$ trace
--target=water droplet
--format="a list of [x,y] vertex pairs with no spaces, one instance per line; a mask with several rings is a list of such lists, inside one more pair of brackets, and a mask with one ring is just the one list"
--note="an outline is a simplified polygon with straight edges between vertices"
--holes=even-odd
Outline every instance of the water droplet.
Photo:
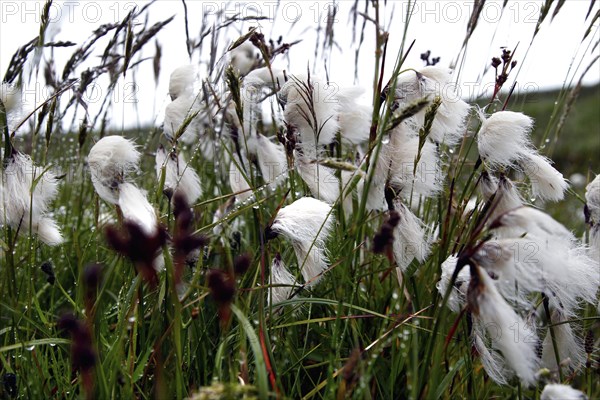
[[29,346],[27,346],[24,348],[28,351],[33,351],[35,348],[35,346],[33,345]]

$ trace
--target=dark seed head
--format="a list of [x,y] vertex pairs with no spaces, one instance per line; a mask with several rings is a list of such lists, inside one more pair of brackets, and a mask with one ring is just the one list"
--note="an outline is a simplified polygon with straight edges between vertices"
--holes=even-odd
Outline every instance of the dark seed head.
[[584,345],[585,351],[588,355],[589,354],[593,353],[594,347],[594,335],[592,330],[591,329],[587,331],[585,338]]
[[79,322],[76,318],[74,314],[70,313],[62,315],[57,322],[57,326],[60,331],[64,331],[68,333],[74,332],[78,330],[79,326]]
[[53,268],[53,265],[51,261],[46,261],[41,265],[41,269],[47,276],[47,282],[52,285],[55,283],[55,276]]
[[208,273],[207,281],[213,297],[217,303],[221,304],[226,304],[230,303],[233,299],[235,294],[235,285],[233,281],[221,270],[212,269]]
[[87,289],[91,290],[95,290],[101,282],[102,271],[103,267],[101,264],[93,263],[87,265],[84,269],[82,278],[83,282]]
[[272,230],[271,227],[272,226],[268,226],[265,230],[264,234],[267,241],[274,239],[278,236],[278,233]]
[[252,256],[247,253],[245,253],[240,255],[235,258],[233,263],[234,271],[236,275],[243,275],[249,268],[252,260]]

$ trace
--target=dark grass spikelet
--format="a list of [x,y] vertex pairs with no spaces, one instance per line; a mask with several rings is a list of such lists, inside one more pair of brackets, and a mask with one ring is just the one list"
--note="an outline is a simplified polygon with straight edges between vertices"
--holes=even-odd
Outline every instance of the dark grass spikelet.
[[594,351],[594,333],[591,329],[587,331],[584,341],[584,347],[585,351],[588,355],[593,353]]
[[182,194],[176,193],[173,200],[174,204],[175,225],[175,229],[173,237],[173,246],[175,250],[175,255],[183,257],[185,259],[191,252],[208,244],[208,239],[206,236],[193,234],[193,220],[194,216],[192,211]]
[[235,295],[235,283],[225,272],[215,269],[211,269],[207,275],[207,283],[213,298],[219,305],[223,305],[231,303]]
[[347,360],[342,369],[342,375],[341,373],[342,380],[339,386],[337,396],[338,399],[345,398],[351,398],[352,392],[360,378],[360,372],[359,370],[362,353],[359,348],[354,348],[351,352]]
[[358,366],[361,359],[361,350],[358,348],[354,348],[351,353],[346,363],[343,368],[343,378],[347,384],[355,383],[359,379]]
[[491,65],[495,71],[495,84],[494,91],[492,97],[492,101],[496,98],[503,86],[507,82],[510,72],[517,66],[517,61],[513,60],[514,52],[503,47],[501,57],[492,57]]
[[231,318],[231,312],[230,305],[233,301],[236,292],[235,281],[230,275],[221,270],[211,269],[207,275],[207,284],[210,290],[212,297],[217,304],[220,323],[222,329],[226,329],[229,325]]
[[103,265],[98,263],[93,263],[86,265],[82,273],[82,277],[81,277],[84,288],[84,300],[85,302],[87,315],[91,316],[93,314],[92,309],[97,297],[97,293],[102,281],[103,269]]
[[92,373],[97,361],[96,351],[94,349],[91,332],[86,324],[79,320],[72,313],[68,313],[61,316],[56,324],[59,330],[69,334],[72,340],[71,347],[71,360],[73,373],[79,372],[81,376],[84,389],[87,394],[86,398],[91,398],[93,387],[93,375]]
[[136,223],[129,221],[125,221],[121,230],[113,225],[107,227],[105,231],[106,238],[110,247],[120,254],[129,258],[144,280],[154,287],[158,282],[158,276],[154,266],[154,261],[157,253],[166,242],[167,234],[163,227],[159,227],[156,232],[150,235],[146,234]]
[[46,280],[50,285],[54,285],[56,278],[54,271],[53,265],[51,261],[45,261],[45,262],[41,264],[40,268],[47,276]]
[[239,255],[234,259],[233,264],[233,269],[236,275],[240,276],[244,274],[249,270],[252,260],[252,256],[248,253],[244,253],[240,255]]
[[475,315],[479,315],[479,297],[481,293],[485,290],[485,286],[484,286],[480,276],[481,272],[480,268],[472,262],[469,263],[471,278],[467,292],[467,302],[468,310]]
[[394,238],[393,232],[395,227],[397,226],[400,220],[400,216],[398,212],[394,210],[390,211],[387,219],[382,225],[379,231],[374,237],[373,242],[373,252],[377,254],[383,254],[388,252],[391,248],[393,244]]
[[439,63],[439,62],[441,58],[439,57],[431,57],[431,52],[432,51],[428,50],[425,52],[420,54],[420,59],[424,62],[426,66],[434,66]]

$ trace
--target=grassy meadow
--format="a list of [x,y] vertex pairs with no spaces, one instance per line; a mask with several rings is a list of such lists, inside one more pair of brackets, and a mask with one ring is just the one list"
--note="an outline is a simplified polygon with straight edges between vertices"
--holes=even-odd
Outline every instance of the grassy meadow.
[[[411,196],[405,201],[428,229],[431,250],[423,261],[411,258],[400,286],[392,250],[374,251],[374,241],[389,217],[389,211],[370,210],[367,204],[372,164],[387,143],[394,126],[422,112],[429,127],[421,125],[419,155],[436,116],[435,98],[394,109],[394,91],[411,43],[402,43],[401,49],[386,48],[386,33],[381,29],[370,39],[377,47],[368,98],[372,101],[365,141],[359,144],[342,143],[340,134],[319,151],[338,183],[346,171],[355,172],[349,203],[340,198],[330,204],[335,223],[325,242],[328,264],[317,285],[300,285],[280,303],[269,303],[271,269],[278,256],[294,276],[302,276],[292,242],[281,235],[271,239],[267,233],[280,209],[305,196],[317,197],[294,167],[296,152],[286,150],[288,165],[278,185],[268,183],[255,155],[235,156],[246,151],[242,132],[232,133],[232,115],[242,120],[245,103],[240,97],[245,75],[226,65],[211,64],[197,94],[201,111],[187,115],[169,138],[160,123],[140,130],[117,130],[110,126],[110,98],[97,115],[87,115],[78,94],[102,75],[113,85],[138,66],[142,48],[152,48],[166,20],[155,25],[132,24],[133,17],[142,20],[146,9],[140,7],[119,22],[95,31],[92,37],[76,44],[43,41],[47,18],[41,17],[40,37],[24,46],[13,58],[3,82],[18,86],[26,80],[22,66],[35,61],[36,48],[50,55],[53,47],[67,47],[74,54],[67,65],[50,68],[46,78],[54,93],[14,135],[9,126],[10,109],[2,103],[3,183],[13,150],[31,156],[38,176],[53,173],[59,188],[46,213],[56,222],[64,241],[52,247],[31,232],[35,212],[23,215],[19,224],[0,221],[0,399],[86,399],[133,398],[251,399],[255,398],[326,399],[538,399],[546,383],[565,383],[593,398],[600,398],[599,357],[600,323],[596,304],[582,303],[570,323],[581,338],[586,360],[579,368],[571,368],[567,359],[557,370],[540,364],[535,385],[526,385],[516,375],[501,385],[488,376],[471,339],[475,311],[466,304],[458,314],[446,307],[450,292],[438,292],[442,264],[451,254],[460,254],[491,238],[490,201],[478,189],[486,164],[479,162],[477,135],[482,123],[473,108],[468,115],[461,141],[455,147],[433,143],[441,162],[442,190],[434,196]],[[567,179],[580,174],[560,202],[533,202],[587,243],[590,230],[584,219],[585,187],[600,170],[600,87],[574,87],[532,94],[509,93],[511,75],[494,99],[484,98],[468,103],[484,107],[488,115],[504,108],[534,117],[533,143]],[[92,183],[87,155],[100,138],[117,134],[135,142],[141,155],[139,166],[128,178],[145,193],[166,236],[162,241],[125,231],[127,213],[99,197]],[[157,178],[155,155],[160,146],[180,152],[199,176],[203,193],[192,204],[188,222],[182,222],[182,211],[166,196],[164,168]],[[256,29],[227,42],[254,46],[253,69],[265,68],[295,46],[271,42]],[[277,144],[290,145],[294,131],[274,100],[275,118],[256,122],[252,128]],[[230,185],[230,166],[242,158],[252,195],[244,199]],[[141,264],[157,250],[165,261],[155,281],[148,280]],[[215,44],[227,28],[207,25],[205,45],[220,56],[228,50]],[[186,259],[173,250],[182,237],[201,243],[197,257]],[[200,138],[188,144],[178,139],[207,110],[212,117],[203,121]],[[359,21],[375,23],[381,3],[360,3]],[[530,182],[517,171],[505,171],[530,204]],[[89,67],[81,67],[90,54],[94,42],[102,55]],[[86,118],[70,128],[63,123],[76,112]],[[538,292],[527,298],[542,308],[547,295]],[[546,1],[546,19],[563,2]],[[3,187],[3,201],[13,202],[16,194]],[[538,329],[552,331],[553,322],[541,319]],[[382,70],[385,58],[395,60],[394,70]],[[130,247],[116,251],[115,239]],[[146,62],[160,63],[159,55]],[[591,24],[593,15],[580,23]],[[233,16],[228,24],[241,22]]]

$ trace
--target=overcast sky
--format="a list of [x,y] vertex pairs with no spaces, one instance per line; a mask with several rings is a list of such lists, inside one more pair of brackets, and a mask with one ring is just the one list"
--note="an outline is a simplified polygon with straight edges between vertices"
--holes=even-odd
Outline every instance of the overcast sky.
[[[587,39],[582,42],[583,35],[598,7],[596,3],[589,19],[585,20],[590,0],[568,0],[556,18],[547,17],[535,39],[531,41],[543,1],[511,1],[502,13],[502,1],[488,1],[463,59],[460,85],[462,97],[471,97],[486,91],[494,81],[493,69],[484,73],[492,56],[499,56],[502,45],[512,49],[519,45],[515,57],[520,62],[509,83],[516,79],[520,90],[527,91],[560,87],[566,82],[577,82],[582,72],[599,53],[599,47],[593,48],[600,38],[597,21]],[[136,75],[136,86],[131,73],[119,83],[112,121],[114,126],[125,127],[161,122],[164,108],[168,102],[168,74],[176,67],[190,62],[186,49],[183,1],[158,1],[150,7],[149,15],[151,24],[175,14],[175,18],[157,37],[163,51],[161,80],[155,87],[151,61],[143,62]],[[303,40],[290,51],[290,58],[280,58],[278,66],[296,72],[305,72],[308,64],[313,67],[317,25],[323,27],[328,11],[333,3],[320,1],[280,2],[272,1],[232,3],[187,0],[190,37],[198,37],[203,15],[215,15],[218,10],[229,16],[238,13],[244,16],[261,14],[271,19],[259,23],[266,38],[277,39],[281,34],[286,42]],[[433,56],[441,57],[441,66],[454,66],[463,42],[472,5],[472,0],[417,2],[408,27],[407,43],[417,40],[405,66],[421,68],[420,53],[430,49]],[[331,81],[340,86],[361,85],[371,92],[374,61],[374,28],[368,22],[358,68],[358,83],[354,79],[354,53],[356,46],[352,41],[352,23],[348,15],[354,1],[336,2],[338,9],[334,30],[337,47],[333,48],[328,66]],[[121,21],[132,7],[146,2],[110,1],[62,1],[54,3],[50,15],[53,22],[54,40],[68,40],[81,44],[100,24]],[[39,15],[44,1],[1,1],[0,34],[0,71],[4,74],[12,55],[19,46],[36,36],[39,29]],[[407,1],[389,1],[381,13],[381,25],[390,32],[388,71],[392,69],[406,23]],[[583,81],[587,84],[596,84],[600,79],[600,68],[597,61]],[[224,47],[255,23],[246,23],[230,31],[231,38],[219,44]],[[72,49],[55,49],[55,57],[60,70],[71,53]],[[43,89],[38,88],[35,96],[25,94],[29,104],[43,98]],[[154,47],[151,43],[142,57],[153,56]],[[316,73],[324,73],[323,61],[317,60]],[[103,51],[105,41],[97,50]],[[362,1],[358,9],[365,10]],[[359,17],[358,24],[362,25],[363,18]]]

